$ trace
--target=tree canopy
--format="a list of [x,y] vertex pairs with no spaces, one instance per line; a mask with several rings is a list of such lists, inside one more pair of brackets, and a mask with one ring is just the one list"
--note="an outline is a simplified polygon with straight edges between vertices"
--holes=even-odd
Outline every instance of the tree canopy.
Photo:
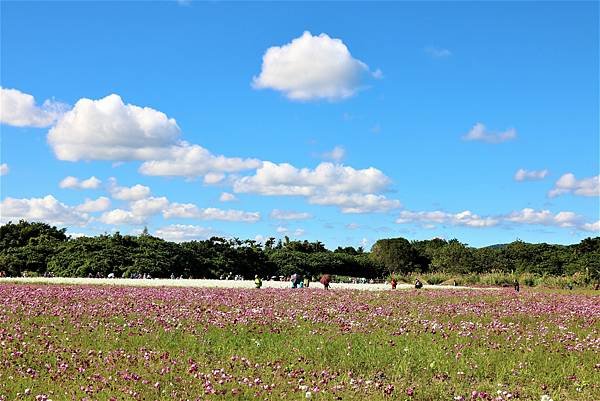
[[532,244],[518,240],[511,243],[475,249],[455,239],[449,240],[439,239],[413,241],[403,238],[379,239],[368,253],[361,248],[339,247],[330,252],[321,241],[295,241],[285,237],[283,241],[270,238],[262,244],[252,240],[215,237],[206,240],[175,243],[151,236],[146,231],[138,236],[122,235],[118,232],[90,237],[72,238],[62,229],[44,223],[21,221],[16,223],[10,222],[0,227],[0,270],[11,276],[27,274],[52,274],[56,276],[106,276],[111,273],[118,277],[129,277],[146,274],[156,277],[216,278],[226,275],[239,275],[250,279],[256,274],[262,277],[287,276],[296,273],[316,277],[324,273],[356,277],[375,278],[396,274],[442,272],[461,274],[495,272],[532,273],[542,275],[570,275],[580,272],[595,280],[600,280],[600,237],[587,238],[575,245]]

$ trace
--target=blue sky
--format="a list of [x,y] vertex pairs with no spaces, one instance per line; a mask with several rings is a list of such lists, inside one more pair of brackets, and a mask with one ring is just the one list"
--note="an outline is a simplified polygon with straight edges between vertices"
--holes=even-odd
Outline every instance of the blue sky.
[[370,247],[377,238],[402,236],[410,239],[455,238],[474,246],[515,241],[571,243],[600,233],[598,2],[500,3],[360,3],[108,2],[1,2],[1,222],[23,218],[66,226],[72,234],[135,233],[147,226],[150,232],[170,240],[200,239],[213,235],[258,239],[274,236],[323,241],[328,246],[349,245]]

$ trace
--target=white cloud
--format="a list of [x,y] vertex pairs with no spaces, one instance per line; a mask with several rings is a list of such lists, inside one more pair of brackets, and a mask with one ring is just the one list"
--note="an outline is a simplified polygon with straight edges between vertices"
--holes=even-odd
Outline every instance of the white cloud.
[[283,210],[275,209],[270,212],[270,218],[277,220],[302,220],[309,219],[313,217],[310,213],[304,212],[287,211]]
[[147,216],[140,215],[136,215],[131,211],[120,209],[115,209],[110,211],[103,213],[99,220],[103,223],[111,225],[140,225],[145,223],[147,219]]
[[[369,74],[369,68],[363,61],[353,58],[345,44],[339,39],[334,39],[323,33],[318,36],[314,36],[306,30],[301,37],[293,39],[291,43],[281,46],[272,46],[264,54],[260,76],[253,78],[252,86],[257,89],[270,88],[284,93],[289,99],[305,101],[319,99],[338,100],[353,96],[361,87],[361,83],[364,75]],[[375,71],[372,75],[382,77],[381,71]]]
[[36,106],[34,97],[15,89],[8,89],[0,87],[0,122],[4,124],[20,127],[46,127],[52,125],[69,107],[65,104],[51,100],[46,100],[41,107]]
[[30,221],[38,221],[45,222],[52,225],[62,226],[69,225],[84,226],[89,220],[89,216],[85,213],[65,204],[60,202],[50,194],[42,198],[25,198],[23,199],[7,198],[0,202],[0,219],[3,223],[9,221],[17,221],[22,219]]
[[366,169],[358,170],[348,166],[326,162],[321,163],[314,169],[303,168],[299,169],[287,163],[276,164],[271,162],[263,162],[262,168],[257,169],[255,175],[242,177],[235,180],[233,184],[234,192],[243,193],[254,193],[273,196],[303,196],[308,198],[309,203],[313,204],[339,206],[344,213],[361,213],[386,211],[400,206],[400,201],[387,199],[384,195],[375,194],[387,187],[391,181],[381,171],[372,167]]
[[574,174],[568,173],[561,176],[557,181],[553,189],[549,191],[548,196],[553,197],[568,193],[581,196],[594,197],[600,196],[600,175],[588,178],[577,180]]
[[148,221],[150,217],[162,213],[164,214],[171,204],[166,197],[156,197],[138,198],[143,194],[149,194],[149,191],[136,191],[136,186],[129,188],[121,188],[120,194],[123,200],[129,200],[129,210],[119,209],[115,209],[105,213],[100,217],[100,221],[106,224],[110,224],[119,225],[123,224],[132,225],[139,225]]
[[165,197],[150,197],[148,198],[136,200],[130,203],[130,209],[132,213],[138,216],[150,216],[158,214],[163,212],[168,209],[170,204],[169,200]]
[[107,210],[110,206],[110,202],[109,198],[105,197],[100,197],[95,200],[86,199],[83,204],[76,206],[76,210],[89,213],[98,212]]
[[142,164],[139,169],[140,173],[147,175],[160,176],[175,176],[192,177],[205,176],[205,182],[209,184],[215,183],[221,181],[224,177],[222,173],[229,173],[252,169],[260,167],[262,161],[255,159],[231,158],[220,155],[216,156],[201,146],[181,142],[179,145],[171,147],[160,156],[155,158]]
[[305,230],[301,228],[298,228],[293,231],[284,226],[278,226],[275,231],[279,234],[289,234],[295,237],[300,237],[304,235],[305,234]]
[[171,203],[163,212],[163,218],[190,218],[206,220],[221,220],[226,221],[255,222],[260,220],[260,212],[248,212],[237,210],[225,210],[214,208],[200,208],[193,204]]
[[577,229],[575,230],[598,231],[599,222],[591,223],[584,223],[582,217],[571,211],[562,211],[557,213],[553,213],[548,210],[535,210],[531,208],[525,208],[519,211],[514,211],[506,215],[490,216],[480,216],[467,210],[460,213],[453,214],[440,211],[424,211],[418,212],[402,211],[396,221],[399,224],[419,223],[426,228],[435,228],[435,224],[443,224],[481,228],[490,227],[503,223],[510,224],[538,225]]
[[533,170],[529,171],[521,168],[515,173],[514,178],[515,180],[520,182],[525,181],[541,180],[545,178],[548,174],[548,169],[540,170]]
[[257,243],[264,244],[268,239],[268,237],[266,237],[261,234],[257,234],[254,238],[254,239]]
[[314,169],[303,168],[299,169],[287,163],[276,164],[271,162],[263,162],[263,166],[256,170],[256,175],[238,178],[234,183],[234,192],[241,192],[256,193],[266,195],[294,195],[309,196],[324,192],[335,193],[348,193],[352,192],[367,193],[376,192],[386,187],[390,181],[380,170],[372,167],[366,169],[358,170],[351,167],[325,162],[320,164]]
[[372,77],[376,79],[383,79],[384,77],[383,71],[379,68],[377,69],[371,73]]
[[586,231],[600,233],[600,220],[597,221],[592,223],[587,223],[583,224],[581,228]]
[[124,104],[121,98],[116,94],[112,94],[101,99],[95,100],[84,98],[80,99],[71,110],[62,115],[55,125],[49,132],[48,141],[58,159],[68,161],[91,160],[149,160],[159,158],[163,155],[167,147],[175,144],[180,132],[175,120],[167,117],[164,113],[148,107],[144,108],[129,104]]
[[131,187],[118,186],[116,179],[110,178],[109,180],[108,191],[114,199],[129,201],[134,201],[144,199],[150,195],[151,191],[149,187],[138,184]]
[[511,140],[517,138],[517,133],[515,129],[511,128],[505,131],[497,133],[487,131],[485,126],[481,123],[476,123],[474,127],[465,135],[461,139],[468,141],[481,141],[495,144]]
[[573,212],[563,211],[554,214],[548,210],[537,211],[531,208],[525,208],[520,211],[513,212],[505,216],[505,220],[511,222],[523,224],[543,225],[547,226],[570,227],[574,227],[582,219]]
[[9,172],[9,168],[8,164],[4,163],[3,163],[1,164],[0,165],[0,176],[3,176],[8,174]]
[[219,200],[222,202],[228,202],[237,200],[237,199],[234,194],[228,193],[229,192],[224,192],[220,194]]
[[59,187],[65,189],[95,189],[99,188],[101,184],[101,180],[100,180],[93,176],[85,180],[79,180],[78,178],[71,176],[67,176],[59,183]]
[[212,172],[205,175],[203,181],[207,184],[216,184],[220,182],[225,178],[225,174],[221,173],[212,173]]
[[129,201],[129,210],[121,209],[117,209],[104,213],[99,220],[107,224],[140,224],[147,221],[150,217],[161,214],[165,218],[191,218],[195,219],[252,222],[260,220],[260,213],[256,212],[248,212],[237,210],[225,210],[214,208],[200,208],[194,204],[190,203],[182,203],[170,202],[167,197],[150,197],[150,188],[140,185],[136,185],[130,188],[126,187],[117,187],[115,178],[110,178],[109,191],[115,199]]
[[345,148],[341,146],[335,146],[331,151],[323,153],[323,158],[328,160],[332,160],[336,162],[340,162],[345,156],[345,152],[346,154]]
[[[131,188],[121,188],[119,195],[123,197],[116,199],[129,200],[129,210],[119,209],[115,209],[104,213],[99,220],[106,224],[113,224],[117,225],[124,224],[139,225],[148,221],[150,217],[165,212],[168,208],[170,204],[169,200],[165,197],[155,197],[140,198],[138,197],[147,191],[136,191],[135,186]],[[132,189],[134,191],[128,191]]]
[[163,227],[156,230],[154,234],[158,237],[168,241],[181,242],[187,241],[208,239],[216,234],[213,229],[194,225],[188,225],[176,224]]
[[342,213],[348,213],[352,214],[361,213],[384,212],[401,207],[401,203],[397,200],[388,199],[384,195],[368,194],[361,194],[355,193],[351,194],[341,193],[336,194],[326,194],[311,196],[308,203],[320,205],[336,206],[341,209]]
[[67,235],[72,239],[80,238],[83,237],[87,237],[88,235],[88,234],[77,232],[68,232]]
[[458,226],[464,226],[478,228],[490,227],[498,224],[500,220],[490,217],[482,217],[467,210],[454,214],[441,211],[424,211],[418,212],[402,211],[396,221],[397,224],[420,223],[427,226],[433,223],[438,224],[446,224]]
[[154,109],[124,103],[120,96],[113,94],[97,100],[83,98],[78,101],[73,108],[60,117],[55,126],[51,128],[48,134],[48,141],[58,159],[68,161],[91,160],[106,160],[119,161],[140,160],[145,162],[138,168],[142,174],[158,176],[175,176],[192,177],[205,176],[205,183],[212,184],[219,182],[224,178],[224,174],[257,168],[261,165],[261,161],[256,159],[229,158],[222,155],[214,155],[203,147],[180,140],[180,130],[175,120],[164,113]]
[[434,58],[444,58],[448,57],[452,55],[452,52],[449,50],[444,48],[440,48],[432,46],[427,46],[424,50],[427,54]]

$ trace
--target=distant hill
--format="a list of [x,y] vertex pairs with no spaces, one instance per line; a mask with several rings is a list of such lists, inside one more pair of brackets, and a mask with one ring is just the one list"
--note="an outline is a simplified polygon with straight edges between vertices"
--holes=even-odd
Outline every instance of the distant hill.
[[505,247],[509,245],[510,244],[494,244],[481,248],[484,249],[488,249],[486,248],[495,249],[500,249]]

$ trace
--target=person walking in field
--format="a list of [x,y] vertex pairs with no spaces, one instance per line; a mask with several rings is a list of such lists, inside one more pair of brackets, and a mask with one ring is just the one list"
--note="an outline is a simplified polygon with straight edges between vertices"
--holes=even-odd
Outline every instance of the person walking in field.
[[423,286],[422,282],[417,278],[415,281],[415,288],[417,289],[421,289]]
[[519,292],[520,290],[520,285],[517,279],[515,279],[514,282],[514,288],[516,292]]
[[328,274],[326,274],[322,276],[320,280],[321,284],[323,284],[325,290],[328,290],[330,285],[331,280],[331,276]]
[[392,289],[396,289],[397,285],[397,282],[395,278],[393,277],[392,276],[391,283],[391,287]]
[[305,277],[303,283],[305,288],[308,288],[310,283],[310,279],[307,275],[307,277]]
[[261,278],[257,275],[255,275],[255,286],[258,290],[259,289],[262,287],[262,282]]

